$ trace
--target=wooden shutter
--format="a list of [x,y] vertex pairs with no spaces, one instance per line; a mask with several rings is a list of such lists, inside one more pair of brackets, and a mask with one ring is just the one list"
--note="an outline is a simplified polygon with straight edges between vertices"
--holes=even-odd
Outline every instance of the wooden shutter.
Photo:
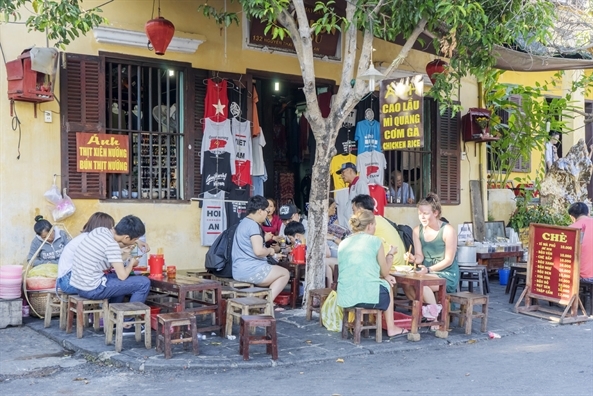
[[204,105],[207,87],[203,81],[207,76],[207,71],[198,69],[192,69],[190,75],[188,87],[188,91],[186,95],[188,106],[188,110],[186,119],[189,125],[186,129],[188,138],[186,144],[192,148],[188,149],[187,174],[186,180],[188,180],[187,192],[187,196],[197,198],[201,191],[201,183],[200,154],[203,135],[203,129],[204,125],[200,122],[203,119],[205,110]]
[[61,139],[62,161],[61,169],[62,179],[62,188],[67,188],[67,193],[71,198],[104,199],[106,195],[106,173],[77,173],[76,154],[76,132],[105,132],[105,82],[104,63],[100,57],[75,54],[66,54],[62,67],[60,76],[61,114]]
[[460,135],[460,117],[459,113],[452,117],[452,109],[448,108],[442,115],[438,110],[438,104],[434,103],[437,107],[436,116],[436,128],[435,149],[433,158],[436,169],[433,175],[434,179],[432,185],[436,187],[436,191],[440,199],[443,204],[460,204],[460,162],[461,158]]

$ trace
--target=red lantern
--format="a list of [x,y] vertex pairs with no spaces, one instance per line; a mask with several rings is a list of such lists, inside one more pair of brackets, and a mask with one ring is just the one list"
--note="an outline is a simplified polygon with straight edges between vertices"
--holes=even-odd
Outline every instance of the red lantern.
[[433,84],[434,84],[436,80],[437,79],[432,77],[438,73],[443,73],[445,69],[446,66],[448,66],[448,63],[439,59],[435,59],[427,64],[426,67],[426,72],[430,79]]
[[151,45],[154,49],[157,55],[164,55],[166,50],[174,35],[175,29],[173,23],[166,19],[159,16],[158,18],[150,20],[145,24],[145,31]]

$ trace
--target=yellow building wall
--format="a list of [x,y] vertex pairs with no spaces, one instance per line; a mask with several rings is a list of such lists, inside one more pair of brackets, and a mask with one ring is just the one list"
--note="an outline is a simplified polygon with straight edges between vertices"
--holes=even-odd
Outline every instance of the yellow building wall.
[[[20,132],[12,130],[5,68],[0,67],[0,221],[3,226],[0,231],[0,265],[24,263],[33,236],[34,215],[41,214],[53,223],[49,204],[42,195],[51,186],[54,174],[60,175],[61,164],[59,104],[55,101],[38,105],[35,119],[33,103],[15,102],[15,109],[20,121]],[[243,49],[243,27],[231,26],[226,33],[196,11],[197,3],[161,0],[161,14],[176,25],[176,37],[191,37],[202,36],[206,40],[193,55],[168,51],[163,58],[145,49],[118,45],[98,44],[91,33],[78,39],[66,48],[67,52],[96,55],[101,51],[191,63],[193,67],[227,72],[244,73],[248,69],[300,75],[300,68],[296,56]],[[175,204],[129,203],[93,200],[75,200],[76,213],[63,222],[71,234],[77,235],[90,215],[98,210],[108,213],[118,220],[129,213],[139,216],[147,225],[147,240],[153,251],[160,247],[164,249],[166,262],[181,269],[202,269],[206,248],[200,245],[200,210],[196,201]],[[467,153],[467,159],[461,162],[461,204],[443,208],[443,215],[454,224],[471,221],[468,180],[479,179],[478,164],[479,152],[471,142],[463,146]],[[151,18],[148,2],[128,0],[123,2],[114,2],[102,7],[110,26],[143,32],[144,23]],[[0,24],[0,41],[7,60],[13,60],[26,48],[33,46],[46,46],[45,34],[28,31],[22,24]],[[416,207],[387,208],[386,215],[396,221],[414,226],[418,224]],[[473,79],[464,78],[459,99],[465,108],[476,107],[478,103],[477,85]],[[341,63],[315,61],[316,77],[340,81]],[[399,47],[376,39],[374,62],[390,61],[399,53]],[[400,68],[423,73],[426,64],[432,59],[429,55],[413,51]],[[53,122],[45,123],[43,117],[44,110],[52,110]],[[85,7],[90,8],[104,1],[85,1]],[[237,3],[228,3],[229,9],[237,9]],[[63,94],[56,90],[57,98]],[[62,184],[58,176],[57,185]],[[21,14],[26,19],[26,11]]]

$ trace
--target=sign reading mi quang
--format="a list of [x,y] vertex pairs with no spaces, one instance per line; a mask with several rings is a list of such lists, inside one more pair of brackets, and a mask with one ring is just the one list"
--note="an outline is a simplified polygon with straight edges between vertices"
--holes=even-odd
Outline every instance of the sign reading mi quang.
[[129,173],[129,144],[127,135],[120,135],[96,133],[86,133],[76,132],[76,139],[77,172],[96,173],[121,173],[125,174]]
[[399,150],[407,150],[424,146],[423,119],[423,90],[424,86],[422,75],[399,79],[381,81],[380,94],[380,128],[382,139],[382,151]]

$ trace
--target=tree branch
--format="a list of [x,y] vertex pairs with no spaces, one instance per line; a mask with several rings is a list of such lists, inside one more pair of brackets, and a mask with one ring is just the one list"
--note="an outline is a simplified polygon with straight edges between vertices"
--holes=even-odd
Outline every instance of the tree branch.
[[425,18],[421,19],[416,27],[409,37],[396,58],[392,62],[385,72],[385,75],[389,75],[405,60],[413,46],[419,36],[425,29],[427,22]]

